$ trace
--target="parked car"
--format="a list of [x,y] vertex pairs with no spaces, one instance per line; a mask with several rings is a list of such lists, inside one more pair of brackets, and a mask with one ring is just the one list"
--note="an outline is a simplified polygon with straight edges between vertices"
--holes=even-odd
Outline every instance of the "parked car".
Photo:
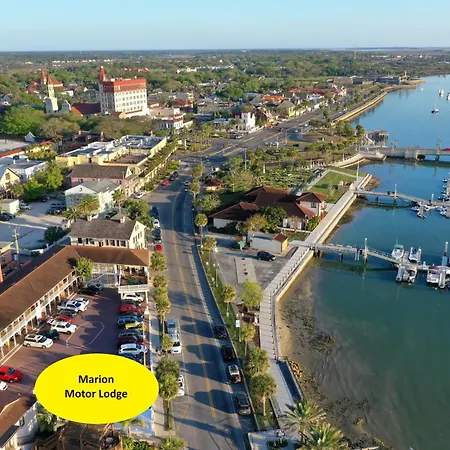
[[63,309],[65,308],[58,310],[59,314],[59,315],[71,318],[71,319],[77,316],[77,311],[76,311],[73,309]]
[[145,300],[144,296],[139,294],[133,293],[128,293],[121,297],[122,302],[126,300],[131,300],[134,302],[142,302]]
[[174,181],[175,180],[175,176],[174,178],[173,174],[171,174],[168,179],[170,180],[168,181]]
[[270,261],[274,261],[276,258],[276,256],[268,252],[264,251],[259,251],[256,256],[258,260]]
[[0,391],[2,391],[7,390],[8,386],[8,384],[6,382],[2,381],[0,381]]
[[239,367],[235,364],[231,364],[227,366],[227,374],[228,378],[231,383],[241,383],[242,380],[240,371]]
[[153,222],[153,226],[156,228],[160,228],[160,221],[158,219],[154,219]]
[[31,210],[31,208],[28,204],[20,202],[19,204],[19,208],[22,210]]
[[214,328],[214,334],[217,339],[226,339],[228,338],[228,334],[225,326],[221,325],[215,325]]
[[143,338],[143,332],[138,330],[123,330],[119,331],[119,337],[125,336],[129,336],[134,335],[138,337]]
[[144,341],[143,337],[139,338],[138,336],[133,335],[131,336],[119,336],[116,342],[117,347],[119,348],[124,344],[134,343],[136,344],[143,345]]
[[166,333],[172,335],[172,334],[176,334],[178,333],[177,328],[177,323],[175,320],[171,319],[169,320],[167,320],[165,326],[166,324]]
[[72,323],[72,317],[60,314],[54,318],[51,319],[47,322],[50,323],[63,322]]
[[119,309],[119,313],[127,313],[131,312],[132,313],[134,312],[142,314],[143,312],[141,307],[135,304],[132,304],[122,303]]
[[25,336],[23,344],[26,347],[31,347],[48,348],[52,346],[53,344],[53,340],[49,338],[36,334],[29,334]]
[[7,212],[3,212],[2,214],[10,218],[9,219],[9,220],[14,219],[16,216],[14,214]]
[[182,347],[179,334],[171,334],[170,336],[173,342],[172,347],[170,351],[170,353],[175,354],[181,354],[182,352]]
[[136,312],[134,312],[130,311],[127,311],[119,313],[119,318],[128,317],[136,318],[137,320],[141,320],[143,316],[143,312],[134,311]]
[[47,196],[43,196],[35,200],[42,202],[46,202],[51,199]]
[[148,349],[144,346],[139,344],[133,343],[128,343],[120,346],[119,353],[120,355],[125,354],[136,354],[147,353]]
[[78,313],[86,311],[86,310],[88,306],[85,302],[79,301],[70,300],[65,302],[64,302],[57,306],[58,311],[63,309],[72,310],[76,311]]
[[161,244],[162,241],[161,236],[160,234],[159,237],[154,237],[153,239],[153,243],[156,244]]
[[161,183],[162,186],[167,186],[169,183],[169,179],[164,179]]
[[163,248],[161,244],[156,244],[154,248],[154,251],[157,252],[163,252]]
[[177,396],[184,396],[185,394],[185,382],[183,374],[178,377],[178,383],[179,385],[178,392]]
[[135,198],[138,199],[142,199],[144,197],[145,193],[143,192],[139,192],[135,194]]
[[11,218],[3,213],[1,213],[0,216],[0,221],[9,221],[10,219]]
[[58,340],[60,336],[58,332],[55,330],[50,328],[45,330],[42,329],[39,331],[39,335],[52,339],[53,341]]
[[173,174],[174,177],[177,178],[178,178],[179,175],[177,171],[174,171]]
[[9,366],[1,366],[0,369],[0,381],[5,381],[11,383],[19,382],[21,380],[22,376],[22,372],[13,368]]
[[[120,317],[117,321],[117,326],[120,328],[126,328],[127,325],[136,325],[142,324],[143,320],[144,319],[133,316],[128,316],[126,317]],[[135,326],[131,326],[132,329]]]
[[89,286],[84,287],[79,290],[79,293],[83,294],[92,295],[96,295],[100,293],[103,290],[103,286],[100,288],[97,287],[97,285],[87,285]]
[[190,182],[190,181],[185,181],[184,184],[184,186],[188,187],[188,185],[189,187],[191,183]]
[[225,361],[232,361],[236,360],[236,355],[232,346],[230,345],[225,345],[221,347],[221,349],[222,359]]
[[127,330],[137,330],[141,332],[145,331],[144,330],[144,326],[143,322],[134,321],[132,322],[127,323],[119,328]]
[[234,397],[237,413],[240,415],[250,415],[251,413],[251,409],[249,399],[246,393],[241,392],[235,394]]
[[159,217],[159,212],[158,208],[154,206],[155,207],[152,207],[150,215],[152,215],[150,216],[158,219]]
[[139,363],[142,364],[144,363],[144,354],[136,354],[126,353],[119,356],[121,356],[130,359]]
[[90,301],[88,298],[84,297],[76,297],[71,301],[78,302],[82,303],[86,305],[86,308],[89,305]]
[[56,323],[51,325],[52,328],[60,333],[69,334],[74,334],[77,328],[76,325],[68,323],[69,322],[58,322]]

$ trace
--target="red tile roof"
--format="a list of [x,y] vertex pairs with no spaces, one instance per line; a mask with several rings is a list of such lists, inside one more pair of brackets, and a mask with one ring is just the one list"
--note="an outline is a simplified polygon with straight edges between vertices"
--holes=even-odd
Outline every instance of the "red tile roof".
[[258,206],[251,203],[244,202],[240,202],[215,213],[210,216],[212,218],[217,218],[234,221],[244,221],[250,217],[259,210]]
[[308,202],[321,203],[326,200],[328,196],[327,195],[314,192],[303,192],[297,199],[298,201],[303,202]]
[[101,107],[100,103],[73,103],[71,107],[74,112],[84,116],[85,115],[97,114],[101,113]]

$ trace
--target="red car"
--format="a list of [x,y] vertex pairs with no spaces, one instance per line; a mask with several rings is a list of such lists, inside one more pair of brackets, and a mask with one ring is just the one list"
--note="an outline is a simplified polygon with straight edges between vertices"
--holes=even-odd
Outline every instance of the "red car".
[[161,185],[163,186],[167,186],[169,184],[169,180],[167,179],[166,179],[162,181]]
[[155,252],[163,252],[163,248],[162,245],[158,244],[156,244],[154,250],[155,248]]
[[55,318],[56,321],[59,321],[66,322],[71,324],[73,319],[71,317],[63,315],[60,315]]
[[123,304],[120,306],[119,313],[119,314],[129,312],[137,312],[142,314],[143,312],[141,307],[137,305],[133,304]]
[[124,344],[128,344],[130,343],[142,345],[144,344],[144,342],[142,338],[137,336],[122,336],[124,337],[119,337],[117,340],[117,347],[119,348]]
[[22,376],[22,372],[11,367],[7,366],[1,366],[0,369],[0,381],[5,381],[11,383],[18,382],[21,380]]

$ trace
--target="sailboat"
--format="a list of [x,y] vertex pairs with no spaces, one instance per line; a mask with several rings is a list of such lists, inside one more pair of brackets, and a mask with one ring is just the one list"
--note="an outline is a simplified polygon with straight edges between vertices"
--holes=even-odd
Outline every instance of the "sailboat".
[[443,96],[444,94],[444,90],[443,89],[439,89],[438,93],[439,91],[439,96]]
[[436,106],[436,104],[431,112],[432,114],[436,114],[440,111],[439,110]]

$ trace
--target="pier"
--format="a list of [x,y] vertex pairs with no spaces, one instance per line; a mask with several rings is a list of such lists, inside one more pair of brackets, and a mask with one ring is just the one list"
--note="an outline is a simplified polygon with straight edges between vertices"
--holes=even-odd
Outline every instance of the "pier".
[[442,149],[439,142],[435,148],[423,148],[419,146],[397,147],[395,144],[391,146],[365,146],[360,148],[360,153],[367,156],[372,154],[377,155],[384,155],[385,157],[407,159],[412,160],[423,159],[427,156],[435,156],[435,160],[439,161],[440,157],[446,155],[450,156],[450,150],[446,148]]

